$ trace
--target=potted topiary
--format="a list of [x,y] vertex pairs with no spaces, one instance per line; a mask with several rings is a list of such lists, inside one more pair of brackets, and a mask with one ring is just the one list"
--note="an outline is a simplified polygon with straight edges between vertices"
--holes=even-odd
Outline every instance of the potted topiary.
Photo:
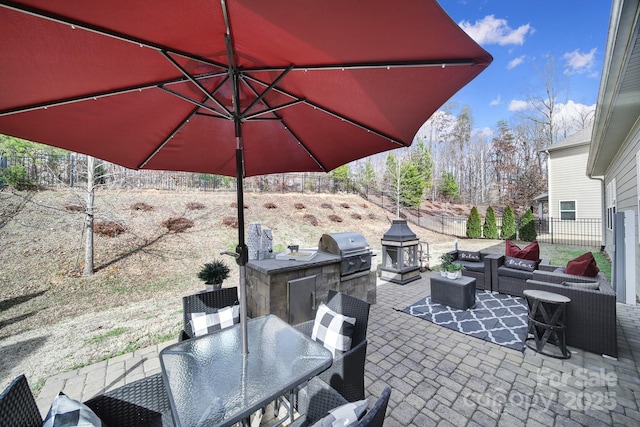
[[221,289],[224,280],[229,277],[230,268],[222,261],[215,259],[210,263],[206,263],[202,268],[198,274],[198,278],[205,281],[205,286],[206,290],[216,290]]

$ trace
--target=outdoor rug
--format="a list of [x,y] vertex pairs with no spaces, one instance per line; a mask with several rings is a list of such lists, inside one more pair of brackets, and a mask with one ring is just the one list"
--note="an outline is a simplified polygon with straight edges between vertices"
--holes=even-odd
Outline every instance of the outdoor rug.
[[527,307],[525,298],[477,290],[476,295],[476,304],[473,308],[466,310],[460,310],[447,306],[431,302],[431,297],[427,296],[399,311],[427,320],[444,327],[487,341],[520,351],[524,350],[527,333]]

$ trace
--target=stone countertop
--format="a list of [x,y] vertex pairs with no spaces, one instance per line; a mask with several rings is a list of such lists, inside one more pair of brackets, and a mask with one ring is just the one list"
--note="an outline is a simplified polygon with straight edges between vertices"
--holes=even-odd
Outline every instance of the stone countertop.
[[278,260],[274,258],[262,260],[249,260],[246,266],[265,274],[275,274],[284,272],[297,270],[337,263],[341,262],[341,256],[318,251],[315,257],[309,261],[287,260]]

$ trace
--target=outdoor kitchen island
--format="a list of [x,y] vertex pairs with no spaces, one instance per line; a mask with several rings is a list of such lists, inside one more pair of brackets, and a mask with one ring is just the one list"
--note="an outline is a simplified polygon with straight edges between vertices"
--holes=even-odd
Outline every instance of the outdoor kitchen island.
[[248,316],[252,318],[268,314],[274,314],[292,325],[314,318],[316,307],[322,302],[327,302],[328,290],[335,290],[375,304],[376,300],[376,270],[372,269],[370,259],[356,272],[345,274],[344,267],[345,261],[350,264],[343,256],[318,250],[311,260],[272,259],[250,260],[246,267],[247,304]]

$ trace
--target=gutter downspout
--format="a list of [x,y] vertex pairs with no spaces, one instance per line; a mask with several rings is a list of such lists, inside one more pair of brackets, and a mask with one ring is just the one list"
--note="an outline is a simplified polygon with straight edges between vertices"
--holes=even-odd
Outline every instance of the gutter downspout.
[[601,185],[601,220],[602,218],[601,225],[601,241],[600,252],[603,252],[605,249],[605,244],[606,222],[606,209],[605,202],[606,198],[605,191],[605,182],[604,178],[600,177],[594,177],[587,173],[586,175],[589,179],[596,180],[600,181]]

